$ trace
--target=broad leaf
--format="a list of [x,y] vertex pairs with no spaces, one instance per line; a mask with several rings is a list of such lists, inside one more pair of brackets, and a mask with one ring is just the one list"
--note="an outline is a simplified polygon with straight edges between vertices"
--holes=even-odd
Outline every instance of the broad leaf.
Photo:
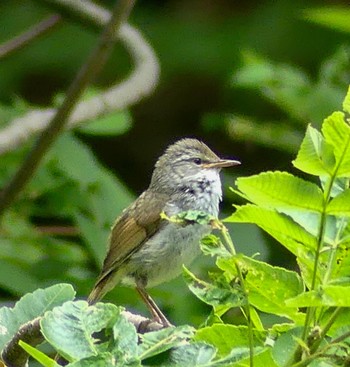
[[350,215],[350,189],[346,189],[341,193],[331,200],[331,201],[327,206],[326,210],[328,214],[330,214],[338,216],[344,216],[349,217]]
[[116,321],[121,317],[119,308],[111,304],[98,303],[94,306],[89,306],[87,302],[83,301],[77,301],[75,302],[67,302],[61,306],[55,308],[51,311],[46,313],[44,317],[41,321],[42,332],[45,338],[63,357],[69,361],[73,361],[96,355],[102,351],[103,345],[99,344],[99,340],[95,338],[92,334],[107,328],[112,328]]
[[139,358],[142,360],[156,355],[161,353],[174,347],[182,344],[186,342],[193,336],[194,332],[194,328],[184,325],[185,326],[167,328],[157,331],[147,333],[140,335],[141,342],[139,352]]
[[300,170],[307,173],[318,176],[322,176],[324,175],[331,176],[332,170],[334,163],[334,157],[332,152],[332,148],[327,144],[319,131],[309,125],[307,129],[306,133],[298,153],[297,158],[293,161],[293,165]]
[[[225,324],[214,324],[214,325],[197,330],[197,331],[194,337],[194,341],[202,341],[210,344],[214,346],[218,349],[218,356],[221,357],[229,354],[232,349],[236,347],[243,347],[249,345],[249,339],[248,330],[247,326],[240,326]],[[259,332],[255,330],[253,332],[254,346],[263,346],[266,336],[266,332]]]
[[303,292],[303,284],[301,279],[297,273],[283,268],[272,266],[266,263],[262,262],[243,256],[236,256],[236,258],[227,259],[221,258],[217,260],[217,264],[220,269],[224,270],[228,277],[229,282],[237,278],[237,270],[235,264],[237,262],[244,276],[244,284],[248,294],[249,303],[264,312],[271,313],[288,318],[300,323],[303,319],[303,314],[299,313],[297,307],[288,307],[284,301]]
[[336,168],[334,174],[338,177],[345,177],[350,175],[350,127],[344,120],[345,117],[343,112],[335,112],[325,120],[322,126],[322,131],[327,143],[333,146],[336,163]]
[[326,285],[324,286],[320,286],[318,290],[315,290],[302,293],[299,295],[286,301],[286,305],[293,307],[321,307],[325,306],[334,307],[350,307],[350,289],[348,286]]
[[159,366],[164,367],[219,367],[236,366],[235,362],[243,361],[249,354],[249,350],[247,347],[235,348],[226,356],[220,358],[216,358],[216,349],[211,345],[201,342],[196,342],[174,348],[170,353],[170,358]]
[[290,251],[297,256],[304,256],[307,249],[315,250],[316,246],[316,238],[306,231],[299,225],[290,218],[283,214],[277,213],[276,211],[259,207],[254,205],[248,204],[238,208],[236,212],[224,220],[227,222],[234,222],[253,223],[257,225],[268,233],[283,245]]
[[268,208],[275,209],[278,211],[284,211],[290,209],[296,209],[302,211],[322,212],[323,195],[321,189],[316,185],[294,176],[286,172],[280,172],[264,172],[258,175],[247,177],[241,177],[236,180],[236,184],[239,190],[252,202],[257,205]]
[[183,276],[188,286],[192,293],[196,295],[201,301],[214,307],[226,305],[225,306],[237,307],[246,304],[245,298],[239,286],[234,288],[227,282],[217,282],[213,284],[204,281],[198,278],[192,273],[184,267]]
[[123,362],[117,364],[115,358],[112,354],[107,352],[108,353],[101,353],[97,356],[88,357],[78,361],[69,364],[69,367],[141,367],[141,363],[140,362],[136,362],[128,364],[124,364]]
[[58,284],[45,289],[39,289],[22,297],[13,308],[3,307],[0,310],[0,350],[2,350],[4,346],[18,330],[21,325],[38,317],[43,315],[46,311],[51,310],[55,307],[65,302],[74,298],[75,293],[71,285],[67,284]]
[[121,363],[122,361],[126,363],[135,360],[137,355],[139,351],[138,342],[138,336],[134,325],[129,322],[125,317],[120,317],[114,325],[113,328],[113,340],[114,338],[113,352],[117,360]]

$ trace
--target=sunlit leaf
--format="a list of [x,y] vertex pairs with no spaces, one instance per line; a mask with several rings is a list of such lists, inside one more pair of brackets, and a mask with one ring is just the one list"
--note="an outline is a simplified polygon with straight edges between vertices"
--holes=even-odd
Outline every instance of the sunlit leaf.
[[228,222],[233,222],[254,223],[267,232],[283,245],[290,251],[297,256],[304,256],[306,249],[316,249],[316,238],[306,231],[299,225],[295,223],[292,219],[283,214],[278,213],[275,211],[249,204],[239,207],[235,213],[224,220]]
[[314,175],[320,176],[325,175],[331,175],[334,162],[334,158],[331,147],[325,142],[320,132],[314,128],[310,124],[307,129],[306,133],[298,153],[297,158],[293,161],[293,165],[297,168],[304,172]]
[[19,344],[30,356],[31,356],[42,365],[46,367],[59,367],[59,365],[54,361],[56,360],[52,359],[39,350],[35,348],[21,340],[20,339]]
[[236,260],[224,258],[218,258],[217,263],[218,267],[223,270],[233,279],[237,277],[237,269],[234,262],[237,261],[244,277],[244,284],[248,294],[249,303],[262,311],[275,314],[286,317],[299,322],[303,321],[303,315],[299,313],[297,307],[294,308],[286,306],[285,300],[298,295],[303,291],[303,284],[301,279],[296,272],[287,270],[283,268],[272,266],[266,263],[262,262],[243,256],[237,256]]
[[344,117],[345,117],[343,112],[335,112],[325,120],[322,126],[322,132],[328,144],[332,146],[334,150],[334,154],[336,161],[336,169],[334,173],[337,177],[345,177],[350,175],[350,126],[344,121]]
[[317,185],[294,176],[286,172],[280,172],[264,172],[258,175],[247,177],[241,177],[236,180],[236,184],[239,190],[253,203],[263,207],[277,209],[275,210],[297,209],[301,211],[308,211],[321,212],[323,207],[323,197],[322,192]]
[[315,307],[319,306],[340,307],[350,307],[350,288],[347,286],[326,285],[324,286],[320,286],[319,289],[302,293],[299,295],[286,301],[286,305],[293,307]]
[[327,206],[326,210],[328,214],[330,214],[338,216],[345,216],[349,217],[350,215],[350,189],[346,189],[346,190],[331,200],[331,201]]
[[[203,341],[208,343],[214,346],[218,349],[218,356],[224,356],[228,354],[233,348],[242,346],[241,347],[249,345],[249,335],[247,326],[240,326],[225,324],[214,324],[214,325],[207,327],[202,328],[197,331],[194,337],[194,341]],[[266,336],[266,332],[259,332],[254,330],[253,334],[254,346],[263,346]]]

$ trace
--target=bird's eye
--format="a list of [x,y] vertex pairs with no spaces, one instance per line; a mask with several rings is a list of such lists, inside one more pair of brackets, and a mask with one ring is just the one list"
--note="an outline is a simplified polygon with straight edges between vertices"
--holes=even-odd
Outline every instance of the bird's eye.
[[202,164],[202,160],[199,158],[194,158],[193,161],[196,165],[198,165]]

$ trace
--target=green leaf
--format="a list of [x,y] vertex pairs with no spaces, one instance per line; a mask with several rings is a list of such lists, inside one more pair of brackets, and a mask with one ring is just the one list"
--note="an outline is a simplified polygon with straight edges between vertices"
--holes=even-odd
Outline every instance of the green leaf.
[[253,205],[250,204],[239,207],[235,213],[229,217],[225,219],[225,222],[233,222],[254,223],[264,230],[268,233],[283,245],[290,251],[297,256],[303,257],[308,249],[312,250],[316,249],[316,238],[310,234],[288,217],[273,210],[266,209]]
[[288,362],[293,356],[295,352],[299,345],[296,338],[301,338],[302,328],[297,328],[291,329],[280,335],[277,339],[272,350],[272,355],[278,366],[286,366]]
[[67,284],[58,284],[45,289],[39,289],[22,297],[13,308],[5,307],[0,308],[0,350],[2,350],[4,346],[13,336],[18,330],[20,326],[27,322],[32,320],[66,301],[73,299],[75,295],[75,293],[71,285]]
[[191,344],[178,347],[171,351],[170,361],[168,361],[161,366],[180,366],[189,366],[193,367],[200,366],[212,366],[211,362],[215,356],[216,350],[213,346],[203,343],[191,343]]
[[133,363],[128,364],[124,364],[123,362],[116,364],[116,361],[114,356],[110,353],[101,353],[97,356],[94,356],[86,358],[83,359],[72,363],[69,363],[68,367],[141,367],[141,363],[136,361],[134,365]]
[[347,7],[333,6],[324,6],[319,8],[314,8],[308,9],[303,12],[303,17],[307,20],[315,23],[321,25],[340,31],[350,33],[350,25],[349,23],[350,11]]
[[231,256],[230,252],[228,251],[222,243],[219,237],[216,236],[212,234],[210,234],[201,239],[200,245],[202,252],[206,255],[223,257],[227,257]]
[[236,180],[236,184],[239,190],[252,202],[260,206],[284,212],[290,209],[296,209],[300,211],[305,211],[322,212],[323,206],[323,196],[322,192],[318,186],[310,182],[305,181],[286,172],[264,172],[258,175],[247,177],[241,177]]
[[79,127],[78,131],[89,135],[100,136],[106,136],[121,135],[128,131],[131,127],[132,121],[132,117],[130,111],[116,111],[111,114],[103,116]]
[[222,283],[216,282],[216,284],[212,284],[199,279],[185,267],[183,267],[183,276],[191,292],[198,298],[205,303],[211,305],[215,307],[225,305],[233,307],[237,307],[246,304],[245,298],[240,287],[233,288],[227,283]]
[[350,215],[350,189],[346,189],[341,193],[330,201],[330,202],[327,206],[326,210],[327,214],[329,214],[337,216],[344,216],[349,217]]
[[326,306],[333,307],[350,307],[350,290],[348,286],[328,285],[320,286],[318,290],[315,290],[302,293],[299,295],[286,301],[286,305],[293,307],[322,307]]
[[[207,327],[202,328],[196,331],[194,338],[195,341],[202,341],[210,344],[214,346],[218,349],[218,356],[221,357],[226,355],[230,353],[233,348],[238,347],[243,347],[249,345],[249,337],[248,328],[245,326],[240,326],[225,324],[214,324],[213,326]],[[266,336],[266,332],[259,332],[254,329],[253,334],[254,346],[263,346]]]
[[80,141],[71,133],[64,133],[54,144],[49,154],[49,158],[64,175],[77,182],[84,187],[95,183],[99,181],[99,166],[96,159],[88,147]]
[[350,114],[350,86],[349,86],[346,96],[343,102],[343,110],[348,114]]
[[175,348],[171,351],[169,360],[161,364],[162,367],[201,367],[224,367],[236,365],[234,363],[245,359],[249,354],[249,349],[245,347],[237,348],[233,349],[228,355],[221,358],[215,358],[216,349],[212,346],[202,342],[198,342],[185,345]]
[[96,225],[96,221],[86,216],[79,212],[77,212],[74,216],[75,221],[83,237],[84,242],[98,265],[99,267],[103,262],[104,258],[106,254],[106,250],[107,242],[110,231],[106,229],[102,230],[100,226]]
[[338,177],[346,177],[350,175],[350,127],[344,120],[345,117],[343,112],[335,112],[325,120],[322,126],[322,132],[324,136],[327,143],[333,146],[336,163],[336,168],[334,174]]
[[326,175],[330,176],[334,165],[334,157],[332,151],[332,147],[327,144],[319,131],[309,125],[307,129],[306,133],[298,153],[297,158],[293,161],[293,165],[300,170],[307,173],[318,176]]
[[[39,280],[35,278],[30,270],[27,270],[17,264],[9,262],[8,260],[4,260],[0,259],[0,285],[2,289],[5,289],[18,296],[26,293],[34,291],[39,285]],[[11,281],[9,281],[9,276],[11,277]]]
[[90,307],[86,301],[77,301],[75,302],[67,302],[61,306],[55,308],[51,311],[47,312],[41,322],[42,333],[45,338],[63,357],[69,361],[73,361],[92,356],[97,355],[103,346],[98,343],[98,340],[92,334],[100,331],[106,328],[112,328],[116,321],[121,317],[119,308],[111,304],[98,303]]
[[217,263],[218,267],[224,271],[228,278],[228,282],[232,282],[237,276],[237,269],[234,262],[238,262],[240,268],[244,277],[244,284],[248,294],[249,303],[258,309],[264,312],[271,313],[288,318],[297,322],[301,322],[304,318],[303,314],[299,313],[297,307],[288,307],[285,302],[289,298],[297,296],[304,290],[303,283],[300,277],[296,272],[287,270],[283,268],[272,266],[266,263],[262,262],[241,255],[231,259],[223,258],[218,258]]
[[42,365],[46,367],[59,367],[59,365],[52,359],[44,354],[44,353],[28,344],[21,340],[20,339],[19,344],[19,345],[31,356]]
[[137,356],[139,351],[138,342],[138,336],[134,325],[128,321],[125,317],[120,317],[114,325],[113,328],[113,337],[114,341],[113,350],[112,352],[120,364],[123,360],[127,364],[135,360]]
[[158,331],[150,332],[140,335],[141,342],[139,350],[139,358],[142,360],[146,359],[161,353],[174,347],[182,344],[186,342],[193,336],[194,332],[194,328],[187,325],[177,327],[172,327],[164,329]]

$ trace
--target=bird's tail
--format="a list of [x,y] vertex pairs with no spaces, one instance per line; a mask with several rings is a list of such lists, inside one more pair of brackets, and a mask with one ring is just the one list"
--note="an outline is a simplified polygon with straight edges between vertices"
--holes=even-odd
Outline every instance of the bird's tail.
[[96,303],[103,298],[103,296],[112,288],[110,285],[110,281],[109,283],[110,278],[109,276],[105,276],[105,277],[98,279],[89,295],[87,299],[87,303],[88,302],[90,306]]
[[123,272],[121,271],[111,271],[105,273],[101,275],[95,284],[87,299],[88,303],[91,305],[95,304],[97,302],[103,298],[105,294],[112,290],[120,281],[123,274]]

